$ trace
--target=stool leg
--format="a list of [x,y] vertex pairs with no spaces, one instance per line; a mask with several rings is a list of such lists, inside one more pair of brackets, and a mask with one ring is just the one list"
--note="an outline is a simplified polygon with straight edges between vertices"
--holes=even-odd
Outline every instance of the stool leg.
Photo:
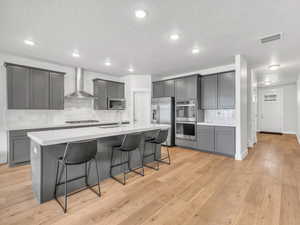
[[96,168],[97,178],[98,184],[97,182],[98,185],[99,197],[101,196],[100,184],[100,180],[99,175],[97,162],[95,157],[94,159]]
[[58,180],[59,166],[59,162],[57,161],[56,177],[55,182],[54,197],[56,200],[57,196],[56,194],[57,192],[57,184]]
[[[170,165],[171,163],[170,155],[168,146],[164,146],[167,148],[167,157],[158,159],[159,162],[164,163]],[[168,161],[167,162],[163,160],[168,159]]]
[[124,185],[125,185],[126,180],[125,179],[125,171],[123,174],[123,181],[119,180],[119,179],[112,175],[112,169],[116,164],[114,166],[113,161],[114,150],[112,150],[111,159],[110,173],[110,177],[120,183]]
[[65,193],[64,200],[65,198],[64,205],[64,213],[68,212],[67,211],[67,165],[65,165]]

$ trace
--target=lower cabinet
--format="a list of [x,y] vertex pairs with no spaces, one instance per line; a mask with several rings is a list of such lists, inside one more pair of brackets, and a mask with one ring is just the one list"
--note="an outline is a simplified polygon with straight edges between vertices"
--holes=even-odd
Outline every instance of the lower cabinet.
[[30,161],[30,139],[25,135],[23,136],[11,136],[10,138],[10,142],[9,161],[9,165],[12,166],[16,164],[28,162]]
[[232,156],[236,155],[235,154],[235,128],[231,127],[215,127],[215,152],[218,153],[225,155]]
[[215,140],[214,127],[212,126],[197,126],[197,148],[200,150],[208,151],[210,152],[214,152],[215,146]]
[[233,157],[235,156],[235,127],[214,126],[198,125],[197,128],[197,149],[204,151],[217,153],[220,154]]

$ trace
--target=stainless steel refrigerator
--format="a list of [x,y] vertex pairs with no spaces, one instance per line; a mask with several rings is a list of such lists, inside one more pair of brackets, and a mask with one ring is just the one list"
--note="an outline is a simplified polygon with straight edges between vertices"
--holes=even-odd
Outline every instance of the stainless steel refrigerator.
[[169,134],[167,140],[164,144],[168,146],[174,146],[175,142],[175,101],[173,97],[165,97],[161,98],[152,98],[152,103],[151,107],[152,113],[151,111],[152,119],[152,123],[155,124],[165,124],[170,125],[169,132]]

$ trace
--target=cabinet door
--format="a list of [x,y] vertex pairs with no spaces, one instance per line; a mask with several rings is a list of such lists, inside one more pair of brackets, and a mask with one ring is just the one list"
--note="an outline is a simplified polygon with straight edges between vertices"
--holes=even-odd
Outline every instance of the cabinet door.
[[152,85],[153,85],[152,87],[153,91],[152,89],[153,94],[152,94],[154,98],[164,97],[165,93],[164,92],[164,83],[163,81],[159,81],[157,82],[153,82]]
[[9,161],[10,165],[16,164],[17,163],[21,163],[25,162],[30,161],[30,139],[26,136],[20,136],[18,137],[12,137],[10,141],[10,159]]
[[217,83],[218,79],[217,75],[208,75],[210,76],[205,76],[201,77],[201,108],[204,109],[217,109]]
[[31,79],[30,86],[31,90],[30,101],[30,109],[49,109],[49,73],[50,72],[41,70],[35,69],[31,69]]
[[185,94],[186,99],[197,99],[197,77],[199,76],[190,76],[185,78],[185,86],[186,96]]
[[230,109],[235,108],[235,72],[226,72],[228,73],[223,73],[218,75],[218,108],[225,109]]
[[233,127],[215,127],[215,152],[225,155],[230,156],[234,156],[235,154],[235,128]]
[[64,77],[62,74],[51,72],[50,75],[50,109],[53,109],[60,110],[64,109]]
[[97,110],[107,110],[107,81],[99,80],[95,80],[94,83],[94,96],[96,97],[94,100],[94,109]]
[[119,83],[118,86],[118,98],[123,99],[125,98],[125,84],[123,83]]
[[175,84],[175,81],[173,80],[167,80],[163,82],[164,84],[164,97],[174,97],[175,95],[175,86],[174,88]]
[[176,79],[175,82],[175,96],[176,100],[186,100],[185,82],[184,78],[179,78],[181,79]]
[[214,137],[215,135],[214,127],[212,126],[208,126],[198,125],[197,128],[197,146],[199,150],[203,150],[211,152],[214,152],[215,146],[214,147],[215,143]]
[[19,66],[8,65],[7,68],[7,93],[8,109],[29,109],[30,105],[30,70],[27,68]]

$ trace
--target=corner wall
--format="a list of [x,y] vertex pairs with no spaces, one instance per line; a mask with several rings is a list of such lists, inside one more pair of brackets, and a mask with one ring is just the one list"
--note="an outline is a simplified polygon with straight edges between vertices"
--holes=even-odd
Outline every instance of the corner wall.
[[235,160],[243,160],[247,156],[248,152],[248,113],[247,109],[248,95],[248,68],[246,59],[240,55],[235,55],[236,77],[236,84],[235,89],[236,87],[236,151]]
[[297,136],[298,142],[300,145],[300,75],[299,75],[297,83]]

